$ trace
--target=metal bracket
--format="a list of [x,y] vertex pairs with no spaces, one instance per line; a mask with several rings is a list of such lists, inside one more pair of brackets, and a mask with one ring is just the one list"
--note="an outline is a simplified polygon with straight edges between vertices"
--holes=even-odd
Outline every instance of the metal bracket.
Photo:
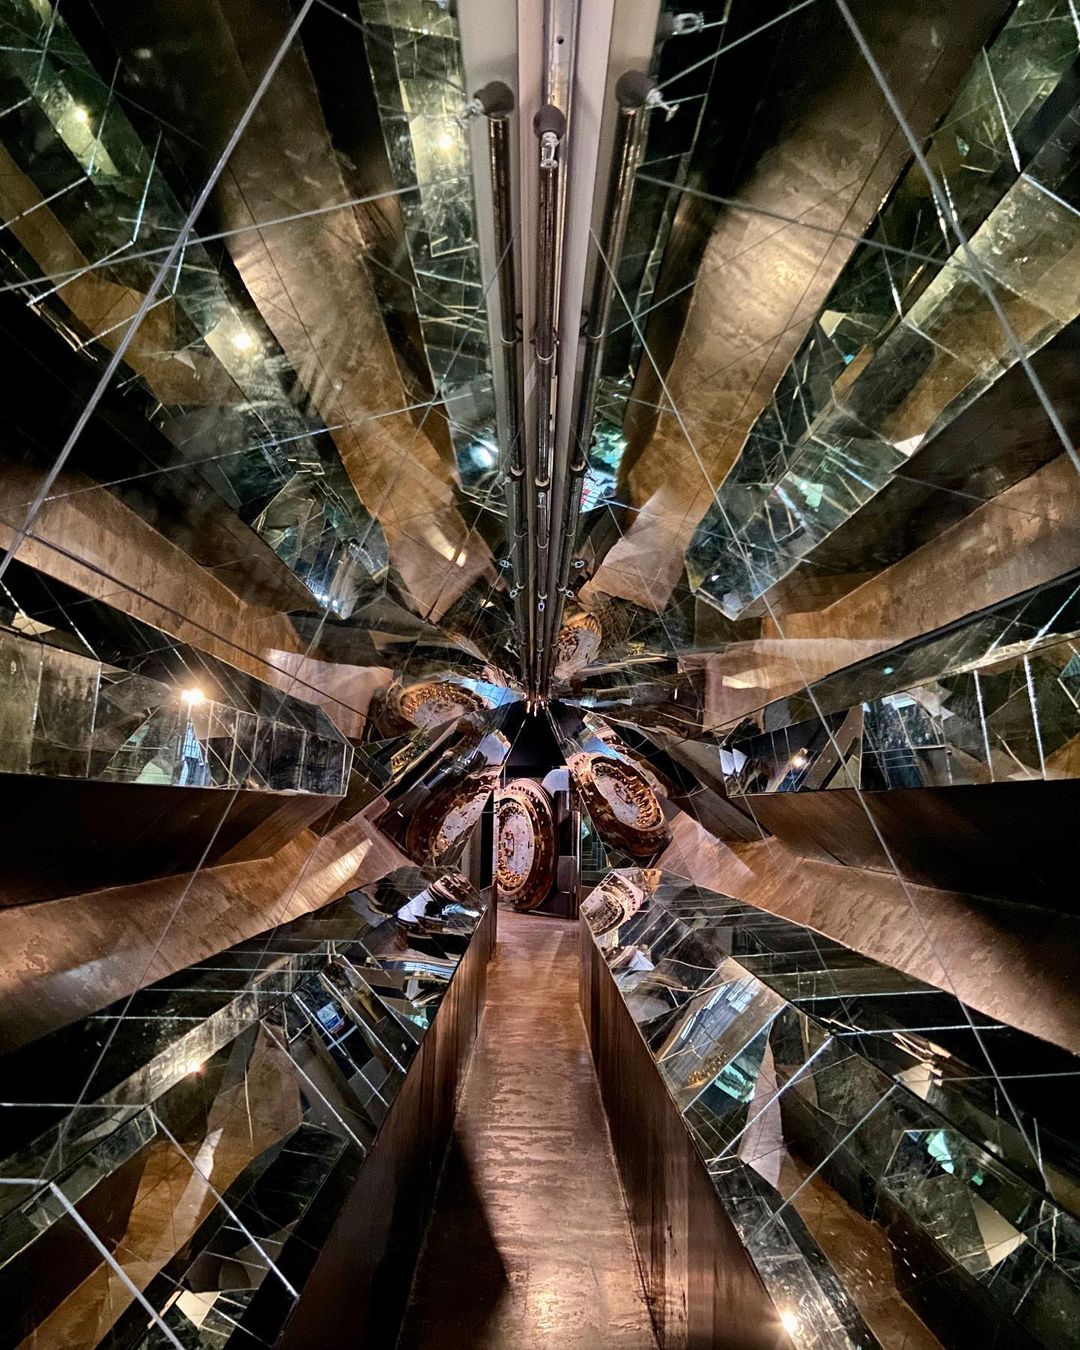
[[702,31],[705,25],[705,15],[700,12],[685,12],[680,14],[664,13],[660,18],[657,29],[657,40],[662,43],[675,36],[683,36],[692,34]]
[[673,36],[681,36],[693,34],[703,30],[705,22],[704,12],[686,12],[674,16]]
[[554,132],[548,131],[541,136],[540,143],[540,168],[545,169],[554,168],[556,164],[559,140]]
[[653,87],[646,96],[645,103],[646,107],[652,109],[659,108],[665,110],[665,121],[670,121],[677,111],[678,107],[665,101],[658,87]]

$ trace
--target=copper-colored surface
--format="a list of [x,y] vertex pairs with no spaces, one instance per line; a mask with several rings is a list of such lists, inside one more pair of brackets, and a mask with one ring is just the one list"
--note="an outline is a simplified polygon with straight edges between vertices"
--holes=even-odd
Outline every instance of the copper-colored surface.
[[583,669],[593,660],[599,649],[602,639],[602,628],[599,620],[593,613],[583,612],[569,617],[561,628],[557,638],[555,674],[557,678],[564,678],[572,673]]
[[405,839],[406,851],[418,861],[436,863],[446,862],[446,855],[455,848],[475,825],[490,794],[497,784],[498,770],[487,769],[468,774],[460,781],[435,794],[409,821]]
[[[269,922],[284,922],[319,908],[348,891],[409,863],[410,859],[361,812],[333,824],[321,837],[307,830],[269,857],[199,869],[195,872],[0,910],[0,1048],[5,1053],[131,993],[136,989],[266,930]],[[182,904],[184,922],[170,921]]]
[[1077,523],[1080,495],[1076,471],[1067,457],[1059,457],[982,505],[958,523],[820,612],[782,616],[783,633],[791,640],[851,638],[861,640],[883,636],[897,643],[960,618],[973,611],[1047,582],[1074,566],[1080,551],[1080,528]]
[[[309,658],[288,616],[273,609],[241,600],[227,585],[105,489],[96,489],[91,479],[79,473],[64,473],[55,481],[53,494],[36,515],[33,533],[19,547],[19,561],[274,686],[321,705],[347,735],[362,733],[369,700],[383,678],[365,675],[362,667],[339,664],[338,672],[349,672],[349,689],[327,692],[324,676],[326,664]],[[42,477],[35,469],[8,464],[0,478],[0,549],[8,549],[15,540],[15,525],[40,488]]]
[[567,763],[591,820],[605,843],[623,850],[635,858],[651,857],[669,844],[670,839],[662,809],[653,789],[639,768],[622,759],[583,752],[569,756]]
[[498,798],[498,846],[496,879],[499,896],[521,910],[535,909],[546,899],[553,883],[557,858],[554,814],[549,796],[542,786],[528,779],[519,779],[508,784]]
[[499,918],[499,942],[490,978],[488,1000],[459,1111],[456,1130],[398,1350],[600,1350],[652,1350],[655,1346],[577,998],[577,935],[574,923],[503,911]]
[[[619,496],[635,508],[630,525],[608,553],[584,595],[589,605],[610,594],[662,613],[681,577],[684,550],[762,408],[801,344],[809,323],[851,254],[850,234],[858,235],[872,220],[909,151],[874,77],[857,55],[836,15],[824,16],[818,17],[791,54],[781,53],[763,83],[784,88],[784,117],[755,119],[751,133],[755,148],[737,178],[740,209],[725,210],[709,227],[709,237],[673,360],[666,374],[644,361],[634,388],[635,422],[649,421],[651,408],[671,401],[679,412],[651,413],[653,428],[642,427],[640,449],[623,457]],[[858,11],[889,83],[903,86],[907,114],[918,136],[927,134],[954,96],[957,82],[1005,7],[998,4],[944,5],[936,1],[905,11],[902,25],[890,9],[872,5]],[[673,313],[660,305],[650,319],[645,339],[651,351]],[[674,227],[675,241],[694,229],[695,211],[684,204]],[[801,83],[799,68],[818,71],[813,87]]]
[[772,837],[754,843],[709,841],[703,830],[694,847],[694,831],[677,828],[675,843],[658,863],[701,884],[820,932],[880,962],[953,993],[988,1017],[999,1019],[1074,1052],[1080,1052],[1080,1003],[1076,997],[1075,953],[1080,937],[1078,918],[1041,909],[1018,938],[1011,906],[959,892],[919,885],[896,874],[834,864],[800,856]]
[[704,1164],[611,975],[582,918],[580,996],[631,1218],[643,1261],[645,1282],[663,1350],[793,1350],[768,1293],[714,1188]]
[[481,696],[451,680],[430,680],[391,690],[390,701],[393,710],[404,723],[425,729],[432,728],[469,712],[485,709],[487,705]]

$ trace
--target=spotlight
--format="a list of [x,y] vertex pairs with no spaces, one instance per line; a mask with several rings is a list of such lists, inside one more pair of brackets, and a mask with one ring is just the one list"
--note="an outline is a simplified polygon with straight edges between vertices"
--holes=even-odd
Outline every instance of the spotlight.
[[790,1311],[783,1311],[780,1316],[780,1320],[784,1330],[789,1333],[794,1333],[800,1329],[800,1320],[796,1314]]
[[191,707],[204,701],[205,696],[199,688],[195,687],[191,687],[182,691],[181,696],[182,701]]
[[90,112],[84,105],[75,105],[72,111],[72,115],[74,120],[82,124],[88,124],[90,120]]

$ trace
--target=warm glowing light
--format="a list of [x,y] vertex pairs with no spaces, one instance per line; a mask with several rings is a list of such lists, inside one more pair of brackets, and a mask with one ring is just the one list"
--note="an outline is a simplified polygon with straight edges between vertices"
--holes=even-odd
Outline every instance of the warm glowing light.
[[241,329],[231,339],[234,349],[240,352],[245,352],[250,351],[254,344],[254,340],[251,334],[245,329]]
[[790,1311],[783,1311],[780,1316],[781,1323],[785,1331],[792,1334],[800,1329],[800,1320],[796,1314]]
[[72,111],[72,115],[75,120],[83,124],[89,123],[90,118],[90,114],[88,109],[81,105],[76,105]]
[[454,136],[449,130],[445,130],[438,135],[435,142],[437,149],[442,152],[449,152],[454,146]]
[[181,696],[182,701],[189,705],[193,705],[201,703],[205,697],[204,693],[197,687],[192,687],[182,691]]

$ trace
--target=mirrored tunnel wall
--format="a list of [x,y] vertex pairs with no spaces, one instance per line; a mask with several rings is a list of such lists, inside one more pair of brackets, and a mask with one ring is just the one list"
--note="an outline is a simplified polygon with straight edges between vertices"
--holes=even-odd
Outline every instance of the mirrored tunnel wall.
[[[1075,364],[1077,31],[1065,6],[1030,3],[963,7],[845,5],[706,8],[692,56],[674,18],[650,68],[673,117],[651,113],[621,257],[594,252],[593,266],[614,273],[613,301],[555,676],[556,719],[581,791],[584,1010],[662,1344],[853,1346],[1069,1345],[1076,1336],[1075,1282],[1057,1241],[1075,1228],[1067,1123],[1054,1118],[1077,1074],[1080,1022],[1075,996],[1076,590],[1080,553]],[[771,1330],[738,1322],[747,1272],[732,1253],[744,1254],[777,1309]]]
[[[215,955],[5,1057],[5,1081],[14,1100],[6,1107],[0,1269],[5,1291],[4,1344],[146,1344],[225,1341],[236,1333],[273,1343],[290,1317],[306,1317],[299,1295],[358,1184],[371,1151],[425,1046],[430,1075],[436,1016],[449,994],[485,910],[478,892],[460,875],[439,876],[407,865],[317,911]],[[404,1270],[377,1292],[390,1316]],[[420,1240],[420,1202],[405,1235]],[[412,1162],[437,1171],[439,1149]],[[415,1200],[422,1201],[423,1175],[414,1179]],[[382,1220],[377,1205],[369,1213],[373,1227]],[[360,1300],[358,1327],[370,1315]]]
[[[1078,1226],[1075,1141],[1059,1083],[1075,1076],[1075,1056],[971,1010],[940,990],[874,962],[807,929],[654,868],[611,871],[582,904],[586,1015],[643,1253],[647,1288],[668,1322],[665,1339],[679,1344],[688,1313],[671,1306],[678,1287],[708,1255],[694,1229],[675,1240],[670,1226],[687,1198],[673,1172],[665,1183],[648,1182],[651,1129],[629,1119],[634,1092],[654,1093],[691,1136],[725,1223],[737,1232],[795,1344],[837,1346],[998,1344],[1065,1347],[1074,1341],[1077,1289],[1070,1270]],[[619,1038],[614,1019],[626,1019],[648,1053],[631,1061],[624,1081],[608,1043]],[[691,1300],[689,1344],[704,1343],[701,1307]]]
[[[486,128],[470,97],[495,75],[515,94],[510,181],[525,425],[538,415],[527,265],[534,144],[518,62],[536,34],[474,0],[120,3],[98,8],[0,0],[0,338],[7,424],[0,452],[0,1073],[0,1279],[9,1345],[328,1344],[336,1278],[327,1251],[417,1239],[480,998],[496,903],[561,916],[584,904],[601,1079],[638,1092],[636,1116],[613,1122],[629,1194],[642,1151],[696,1178],[713,1245],[702,1261],[774,1308],[766,1328],[713,1322],[710,1343],[911,1346],[1066,1344],[1074,1334],[1073,1163],[1060,1113],[1077,1073],[1076,914],[1080,555],[1076,372],[1077,22],[1059,0],[705,5],[698,12],[613,0],[603,37],[580,46],[564,144],[568,174],[550,439],[564,494],[549,522],[567,564],[544,710],[526,717],[521,538],[510,471],[521,444],[505,424],[501,259],[492,252]],[[630,69],[653,80],[614,253],[601,248],[620,79]],[[586,331],[597,365],[596,402],[575,444],[582,312],[597,277],[611,281],[607,314]],[[681,1348],[679,1266],[655,1233],[657,1332]],[[401,1195],[409,1232],[377,1228],[373,1194]],[[371,1306],[400,1297],[368,1275]]]
[[[493,787],[509,747],[502,711],[468,689],[445,721],[399,686],[371,712],[369,738],[352,745],[314,705],[277,697],[268,761],[276,769],[277,727],[308,708],[297,734],[329,733],[344,752],[333,783],[281,785],[266,774],[254,748],[206,736],[220,705],[135,673],[92,663],[38,640],[12,635],[4,654],[34,648],[37,723],[54,734],[35,738],[31,773],[83,791],[82,810],[108,815],[114,783],[149,797],[144,816],[155,833],[154,869],[167,866],[160,836],[185,805],[162,798],[202,791],[214,797],[208,854],[197,867],[174,858],[172,875],[72,892],[45,902],[6,894],[4,914],[38,926],[36,944],[59,940],[59,923],[78,924],[68,942],[85,959],[28,981],[8,972],[1,1026],[5,1088],[0,1153],[0,1260],[5,1346],[224,1344],[231,1338],[310,1345],[323,1317],[349,1295],[355,1332],[378,1342],[395,1333],[452,1122],[456,1088],[483,1006],[484,969],[492,940]],[[111,774],[117,751],[89,747],[90,767],[45,761],[82,714],[98,715],[106,687],[126,681],[157,707],[113,698],[103,706],[128,712],[127,743],[148,749],[138,773]],[[244,787],[197,776],[200,764],[238,765],[243,752]],[[88,668],[99,702],[75,703],[70,671]],[[81,818],[53,821],[54,836],[75,853],[72,831],[89,832]],[[252,817],[243,793],[272,800],[268,812]],[[258,682],[243,676],[222,686],[250,696]],[[58,690],[70,698],[72,717],[57,724]],[[360,1223],[366,1240],[357,1247],[348,1236]]]

